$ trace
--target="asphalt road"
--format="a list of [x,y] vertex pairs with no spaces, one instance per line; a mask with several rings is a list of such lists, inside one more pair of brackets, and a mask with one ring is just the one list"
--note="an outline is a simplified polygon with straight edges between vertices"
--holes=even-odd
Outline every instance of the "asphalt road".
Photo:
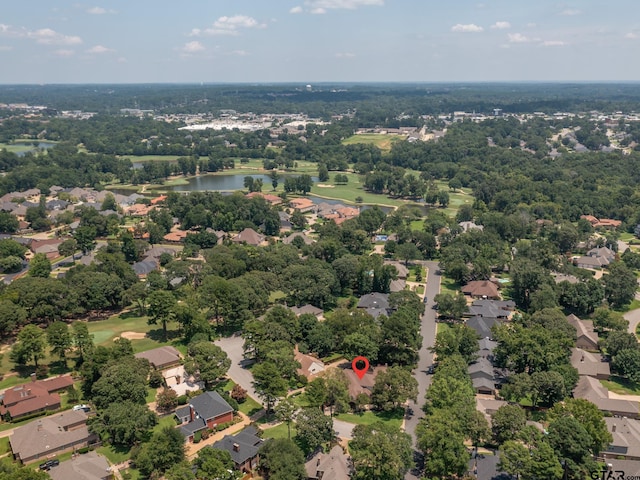
[[[440,275],[436,274],[438,270],[438,262],[422,262],[428,269],[426,296],[428,301],[422,318],[421,331],[423,342],[419,355],[418,365],[413,374],[418,383],[418,393],[417,402],[409,401],[409,409],[414,413],[405,420],[405,430],[412,438],[415,449],[416,441],[415,431],[420,419],[424,417],[424,412],[421,410],[425,402],[425,394],[431,382],[431,375],[427,375],[427,370],[433,363],[433,355],[428,349],[434,345],[436,333],[436,311],[432,308],[434,304],[433,298],[440,292]],[[419,472],[408,472],[405,477],[406,480],[419,480]],[[420,453],[416,450],[416,457],[419,458]]]
[[260,403],[262,403],[260,399],[257,395],[253,387],[253,377],[250,370],[244,368],[247,362],[244,358],[243,353],[243,346],[244,340],[240,335],[219,339],[213,342],[225,351],[231,361],[231,365],[227,374],[231,379],[247,391],[248,395]]

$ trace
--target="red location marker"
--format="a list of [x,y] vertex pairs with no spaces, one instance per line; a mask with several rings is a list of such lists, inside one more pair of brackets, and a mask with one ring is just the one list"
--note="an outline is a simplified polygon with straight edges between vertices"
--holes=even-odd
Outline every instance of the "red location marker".
[[[369,368],[369,362],[367,358],[363,356],[357,356],[352,362],[352,368],[360,380],[362,379]],[[358,368],[358,363],[361,362],[364,364],[363,368]]]

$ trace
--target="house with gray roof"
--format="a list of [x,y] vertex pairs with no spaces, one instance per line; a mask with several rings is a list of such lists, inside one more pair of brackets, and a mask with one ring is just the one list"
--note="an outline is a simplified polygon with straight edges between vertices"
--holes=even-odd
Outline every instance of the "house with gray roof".
[[497,455],[487,455],[474,453],[469,462],[469,476],[477,479],[478,480],[514,480],[514,477],[504,472],[499,471],[498,466],[500,462],[500,457]]
[[495,325],[501,326],[504,321],[493,317],[474,316],[466,320],[466,325],[471,328],[482,338],[493,338],[492,327]]
[[616,253],[606,247],[600,247],[598,248],[594,248],[588,251],[585,256],[580,257],[574,260],[575,265],[581,268],[599,268],[606,267],[615,260]]
[[602,455],[605,458],[613,458],[629,460],[640,460],[640,420],[625,418],[605,417],[604,420],[608,429],[614,440],[603,450]]
[[468,370],[469,375],[472,381],[473,386],[476,393],[481,394],[493,395],[496,391],[496,378],[493,365],[491,361],[484,357],[479,357],[476,362],[469,365]]
[[305,468],[308,480],[320,480],[324,479],[339,480],[349,480],[353,471],[350,457],[346,454],[340,445],[335,445],[328,454],[321,451],[316,452],[305,464]]
[[515,307],[515,302],[509,301],[483,299],[479,299],[474,301],[468,309],[467,316],[476,316],[503,319],[509,319]]
[[143,260],[135,263],[131,267],[139,278],[143,278],[153,271],[157,270],[159,266],[158,260],[154,258],[148,257]]
[[598,351],[599,335],[594,330],[593,321],[589,320],[582,320],[572,313],[566,317],[569,324],[571,324],[576,330],[576,346],[582,349],[592,351]]
[[292,244],[295,239],[297,238],[301,238],[305,245],[310,245],[316,242],[316,240],[308,236],[302,232],[295,232],[282,239],[282,243],[287,245]]
[[162,370],[173,367],[180,364],[182,359],[178,350],[171,346],[164,346],[134,354],[135,358],[143,358],[149,361],[149,363],[155,370]]
[[296,306],[288,308],[297,316],[305,314],[310,314],[315,316],[319,319],[323,317],[323,310],[310,304],[307,304],[300,307]]
[[207,429],[213,429],[218,425],[231,422],[233,419],[234,410],[218,393],[209,391],[195,397],[191,399],[190,404],[176,409],[175,415],[181,423],[178,428],[185,438],[185,442],[193,442],[195,433]]
[[364,309],[375,318],[381,315],[389,315],[391,310],[389,303],[388,294],[374,292],[360,297],[357,308]]
[[69,460],[60,463],[59,465],[52,468],[47,472],[53,480],[110,480],[114,478],[114,474],[106,458],[93,451],[83,454],[81,454],[73,457]]
[[[258,453],[260,448],[264,442],[261,438],[257,436],[257,430],[253,427],[248,427],[237,434],[233,436],[227,435],[215,443],[210,448],[227,451],[230,454],[236,469],[246,473],[251,473],[257,468],[259,459]],[[326,477],[328,479],[334,477]]]

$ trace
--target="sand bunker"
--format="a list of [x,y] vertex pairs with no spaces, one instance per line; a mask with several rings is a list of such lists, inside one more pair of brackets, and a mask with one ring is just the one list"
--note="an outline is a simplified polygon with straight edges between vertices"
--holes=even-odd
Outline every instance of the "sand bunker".
[[322,188],[335,188],[335,185],[321,184],[316,184],[317,187]]
[[146,333],[127,331],[126,332],[122,332],[120,336],[123,338],[131,340],[138,340],[143,339],[146,337]]

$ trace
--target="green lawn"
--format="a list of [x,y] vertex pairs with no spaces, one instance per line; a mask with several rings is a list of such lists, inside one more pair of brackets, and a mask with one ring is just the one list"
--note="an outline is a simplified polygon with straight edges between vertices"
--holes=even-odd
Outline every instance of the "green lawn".
[[121,158],[129,158],[133,162],[141,162],[162,161],[176,161],[181,156],[173,155],[145,155],[139,156],[125,155]]
[[301,393],[290,397],[293,401],[293,402],[297,407],[302,408],[310,407],[311,406],[309,402],[305,393]]
[[440,293],[446,293],[454,295],[461,289],[461,285],[448,277],[442,276],[441,279],[441,284]]
[[369,411],[359,414],[344,413],[336,415],[336,418],[340,420],[359,425],[370,425],[378,421],[381,421],[399,427],[401,426],[404,415],[404,410],[398,410],[393,412],[377,412]]
[[248,416],[250,416],[263,409],[262,405],[247,395],[247,398],[244,402],[239,404],[238,410]]
[[160,432],[163,428],[168,427],[173,427],[177,426],[176,419],[177,418],[173,415],[167,415],[161,418],[160,418],[158,423],[153,429],[153,433]]
[[601,383],[609,390],[615,393],[620,394],[636,395],[640,395],[640,384],[627,380],[627,379],[615,376],[611,376],[609,380],[601,380]]
[[437,322],[436,327],[436,334],[450,329],[451,328],[449,324],[444,322]]
[[636,299],[634,299],[630,304],[626,306],[619,309],[617,310],[622,312],[626,312],[640,308],[640,301]]
[[103,455],[113,464],[118,464],[123,462],[130,458],[130,448],[117,448],[108,444],[107,446],[102,446],[96,449],[96,452]]
[[[282,423],[277,426],[264,430],[263,434],[263,438],[267,439],[272,438],[276,438],[280,439],[284,438],[288,438],[288,426],[284,423]],[[296,428],[295,423],[291,423],[291,437],[293,438],[296,434]]]
[[363,144],[372,144],[374,145],[387,154],[391,149],[391,147],[394,142],[406,139],[405,135],[365,133],[363,134],[354,135],[343,140],[342,145]]

